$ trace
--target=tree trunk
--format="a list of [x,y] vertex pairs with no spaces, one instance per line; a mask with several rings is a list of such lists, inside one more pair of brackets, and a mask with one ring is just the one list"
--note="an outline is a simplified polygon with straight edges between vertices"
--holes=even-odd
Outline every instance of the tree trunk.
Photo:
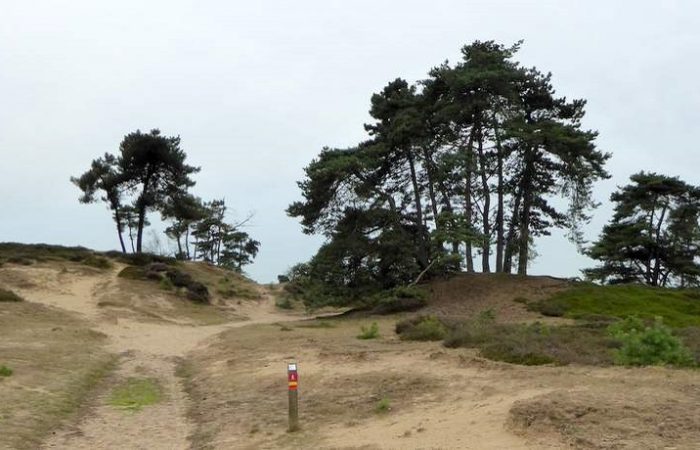
[[432,160],[431,156],[428,150],[424,148],[424,157],[426,165],[427,181],[429,194],[433,216],[435,223],[435,225],[439,230],[439,226],[437,222],[438,214],[439,214],[434,185],[435,184],[434,177],[434,164]]
[[486,157],[483,148],[483,129],[479,128],[478,137],[478,145],[477,147],[480,169],[479,169],[484,199],[482,215],[482,229],[483,233],[482,246],[482,272],[487,273],[491,272],[490,265],[490,250],[491,246],[490,241],[491,232],[490,219],[490,209],[491,207],[490,190],[488,182],[487,165]]
[[116,224],[118,235],[122,253],[126,254],[127,253],[125,245],[122,234],[123,232],[123,227],[120,215],[118,206],[113,206],[114,212],[114,216]]
[[414,194],[414,198],[416,210],[416,223],[420,238],[419,242],[418,257],[421,268],[425,268],[428,263],[428,252],[426,246],[425,237],[423,231],[424,228],[423,217],[421,195],[419,188],[416,172],[414,158],[410,150],[407,153],[407,157],[409,164],[411,178]]
[[519,253],[518,274],[522,276],[527,275],[528,268],[530,231],[530,213],[534,195],[532,183],[532,179],[534,174],[534,155],[531,153],[537,150],[529,150],[526,155],[522,189],[523,193],[523,200],[522,215],[520,219]]
[[522,196],[521,189],[519,189],[515,196],[513,209],[509,226],[509,228],[505,242],[503,272],[508,274],[512,273],[512,266],[514,254],[514,250],[516,245],[516,231],[519,226],[518,218],[520,213],[519,213]]
[[152,175],[152,173],[149,168],[144,179],[142,192],[139,201],[137,202],[138,212],[137,244],[136,249],[136,253],[142,253],[142,249],[143,231],[145,222],[146,208],[147,207],[146,200],[148,193],[149,195],[150,182]]
[[[473,128],[469,136],[465,158],[465,220],[467,228],[471,231],[473,222],[472,209],[473,209],[472,202],[471,184],[473,172],[472,170],[473,136]],[[467,269],[468,272],[474,272],[474,266],[471,240],[467,239],[465,242],[466,249],[465,253]]]
[[496,272],[504,272],[504,228],[505,230],[504,217],[504,157],[498,132],[497,122],[494,117],[493,127],[496,145],[497,157],[497,197],[496,228]]

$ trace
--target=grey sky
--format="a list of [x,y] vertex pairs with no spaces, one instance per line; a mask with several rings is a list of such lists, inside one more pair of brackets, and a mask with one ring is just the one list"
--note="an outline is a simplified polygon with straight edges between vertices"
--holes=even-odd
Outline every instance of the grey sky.
[[[100,153],[115,151],[123,135],[136,129],[160,128],[166,135],[179,134],[191,163],[202,167],[194,193],[206,199],[224,197],[240,218],[252,210],[256,215],[248,231],[263,244],[258,259],[247,271],[263,283],[314,253],[321,239],[303,235],[296,221],[285,216],[285,207],[300,196],[296,185],[306,164],[325,146],[349,146],[363,140],[370,95],[398,76],[414,81],[445,59],[456,60],[461,46],[477,39],[493,39],[507,44],[526,39],[518,58],[524,64],[553,72],[555,86],[560,94],[589,100],[585,125],[600,131],[599,147],[615,154],[608,167],[614,178],[596,187],[603,205],[587,232],[593,239],[610,216],[609,193],[639,169],[660,171],[700,185],[700,154],[695,135],[700,116],[700,5],[693,1],[496,1],[386,1],[374,0],[348,1],[192,1],[0,0],[0,241],[42,242],[112,249],[118,245],[109,213],[103,205],[81,206],[68,176],[80,174]],[[540,240],[532,272],[574,276],[589,262],[559,235]]]

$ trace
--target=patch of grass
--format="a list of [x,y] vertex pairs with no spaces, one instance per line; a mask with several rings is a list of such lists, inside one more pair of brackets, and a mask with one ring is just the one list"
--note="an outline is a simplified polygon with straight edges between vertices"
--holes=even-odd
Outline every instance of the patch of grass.
[[366,340],[375,339],[379,337],[379,327],[377,322],[373,322],[369,327],[361,326],[361,333],[356,337],[359,339]]
[[378,402],[375,407],[375,412],[381,414],[385,414],[391,411],[391,404],[390,399],[389,399],[385,397],[378,401]]
[[23,298],[13,292],[13,291],[0,288],[0,302],[19,302],[23,301]]
[[35,261],[32,259],[24,256],[18,255],[14,255],[16,256],[11,256],[5,260],[7,261],[7,262],[12,264],[28,266],[33,265]]
[[373,314],[386,315],[402,312],[409,312],[416,311],[427,305],[427,293],[421,288],[413,286],[407,287],[399,287],[377,295],[373,297],[372,302],[374,305],[371,311]]
[[445,346],[454,348],[459,347],[478,348],[482,356],[489,359],[522,365],[567,364],[609,365],[613,363],[612,349],[620,345],[609,336],[604,328],[585,324],[570,326],[548,326],[540,323],[528,324],[499,324],[485,313],[477,318],[452,326],[444,342]]
[[444,340],[447,335],[447,327],[435,316],[430,315],[426,316],[420,316],[401,321],[396,324],[396,332],[402,340],[429,341],[439,341]]
[[252,300],[260,298],[260,294],[250,283],[242,281],[242,277],[231,274],[220,278],[217,283],[216,291],[223,297],[228,299],[233,298],[239,298]]
[[133,266],[127,266],[119,272],[118,277],[121,278],[133,280],[140,280],[145,281],[149,279],[146,274],[146,272],[143,267]]
[[81,264],[100,269],[109,269],[113,266],[110,260],[104,257],[95,255],[90,255],[81,261]]
[[158,403],[162,398],[162,390],[156,379],[149,378],[129,378],[124,383],[113,390],[109,400],[109,404],[115,407],[126,410],[135,412],[140,410],[144,407]]
[[336,324],[326,320],[316,320],[318,321],[313,321],[309,323],[306,323],[298,325],[297,324],[297,328],[304,328],[321,329],[325,329],[336,328]]
[[171,282],[169,278],[163,277],[159,282],[159,286],[162,290],[171,291],[173,290],[175,286],[173,285],[172,280]]
[[279,296],[275,301],[275,306],[281,309],[289,310],[293,309],[293,305],[291,299],[287,296]]
[[638,285],[627,285],[601,286],[590,284],[581,284],[571,289],[558,293],[549,299],[529,304],[530,308],[545,314],[562,316],[575,319],[582,319],[593,314],[614,317],[622,319],[634,316],[644,320],[653,320],[657,317],[661,317],[665,324],[673,328],[700,326],[700,291],[689,289],[673,289],[655,288]]
[[0,378],[9,377],[13,375],[13,370],[9,367],[5,365],[0,365]]
[[106,336],[89,329],[91,324],[72,314],[30,302],[0,303],[0,328],[2,336],[0,344],[0,361],[14,371],[12,378],[24,388],[18,390],[16,385],[0,382],[0,448],[25,449],[41,448],[43,440],[62,423],[72,420],[98,385],[113,368],[116,358],[105,351]]
[[676,330],[676,335],[680,337],[685,346],[690,350],[693,355],[696,362],[700,363],[700,327],[688,327],[680,330]]
[[620,365],[633,366],[668,365],[683,367],[691,367],[697,364],[691,352],[678,337],[673,335],[671,329],[663,324],[663,320],[658,317],[652,325],[645,325],[640,319],[632,317],[610,326],[608,330],[610,334],[622,343],[621,347],[615,351],[615,363]]

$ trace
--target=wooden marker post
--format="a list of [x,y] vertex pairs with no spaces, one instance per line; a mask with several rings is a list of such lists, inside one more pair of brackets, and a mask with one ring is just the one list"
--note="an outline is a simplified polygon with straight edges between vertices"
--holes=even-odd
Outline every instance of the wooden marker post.
[[298,419],[298,378],[297,363],[289,363],[287,368],[288,380],[289,408],[289,431],[292,432],[299,430]]

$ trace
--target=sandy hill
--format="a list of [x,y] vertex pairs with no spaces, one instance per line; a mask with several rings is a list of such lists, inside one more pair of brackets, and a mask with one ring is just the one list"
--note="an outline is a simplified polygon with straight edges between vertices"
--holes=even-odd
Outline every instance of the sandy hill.
[[[0,448],[126,449],[333,448],[467,448],[475,449],[644,448],[700,448],[699,378],[696,370],[634,369],[581,365],[528,367],[486,360],[473,348],[446,348],[439,342],[402,342],[394,331],[396,322],[410,315],[311,318],[298,311],[275,308],[275,289],[258,285],[233,273],[203,264],[131,259],[116,254],[102,255],[84,249],[0,244],[0,289],[10,290],[25,301],[0,301],[0,365],[13,369],[11,376],[0,376]],[[493,275],[462,275],[430,284],[430,304],[421,312],[469,319],[489,309],[503,324],[546,320],[523,305],[569,289],[569,282],[545,277],[522,278]],[[286,431],[286,363],[293,360],[300,364],[301,432],[291,434]],[[361,329],[376,321],[379,331],[377,339],[358,339]],[[198,283],[207,287],[208,298],[203,302]]]

